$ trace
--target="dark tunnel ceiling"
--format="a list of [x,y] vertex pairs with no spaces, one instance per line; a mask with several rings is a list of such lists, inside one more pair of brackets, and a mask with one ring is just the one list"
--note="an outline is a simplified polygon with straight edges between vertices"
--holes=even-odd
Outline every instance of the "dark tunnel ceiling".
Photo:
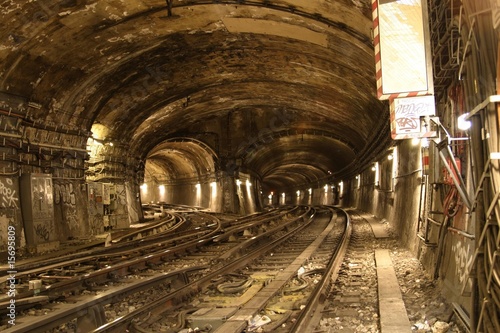
[[169,154],[176,146],[158,145],[172,137],[194,138],[212,147],[219,168],[224,168],[224,161],[239,160],[243,169],[259,176],[268,188],[282,188],[296,184],[353,175],[390,144],[387,106],[376,98],[375,70],[371,33],[371,0],[235,1],[172,1],[170,13],[166,6],[169,1],[110,0],[19,1],[3,1],[0,54],[1,93],[23,97],[42,106],[35,117],[51,123],[64,123],[89,130],[95,122],[108,128],[107,139],[130,145],[130,153],[145,159],[155,146],[156,167],[168,174],[204,167],[175,166],[181,159],[170,158]]

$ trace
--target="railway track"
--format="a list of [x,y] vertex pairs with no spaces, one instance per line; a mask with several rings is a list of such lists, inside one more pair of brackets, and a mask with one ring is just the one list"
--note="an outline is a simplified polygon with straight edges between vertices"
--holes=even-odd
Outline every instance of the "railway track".
[[[79,331],[87,331],[106,323],[103,307],[115,303],[120,303],[123,298],[157,287],[164,292],[154,295],[158,297],[172,294],[172,290],[180,289],[201,278],[212,269],[210,261],[218,257],[223,253],[239,244],[235,239],[247,238],[251,233],[256,241],[261,241],[259,235],[276,226],[288,227],[303,218],[304,211],[299,212],[298,207],[285,211],[271,212],[237,220],[222,222],[213,215],[196,212],[203,215],[202,222],[185,231],[176,230],[175,237],[158,243],[158,233],[132,242],[136,245],[116,243],[111,246],[113,252],[94,256],[92,263],[88,264],[89,256],[70,259],[71,263],[65,261],[49,264],[49,269],[45,266],[34,268],[30,265],[28,270],[20,273],[24,280],[39,277],[46,282],[33,297],[33,291],[20,292],[16,297],[17,308],[29,313],[35,305],[38,313],[42,307],[44,315],[36,317],[25,316],[18,312],[18,324],[5,330],[7,332],[41,332],[49,330],[60,331],[71,331],[72,327],[78,326]],[[213,241],[214,237],[222,235],[224,227],[229,230],[228,235]],[[132,252],[115,250],[121,247],[136,247]],[[66,275],[54,274],[56,270],[65,271]],[[18,290],[22,290],[20,282]]]
[[[240,332],[250,332],[265,321],[271,321],[274,325],[266,327],[271,332],[304,332],[303,327],[309,327],[312,314],[311,309],[330,285],[338,264],[340,255],[347,241],[350,229],[347,216],[340,212],[328,210],[314,219],[310,217],[302,223],[281,233],[272,232],[272,237],[268,236],[263,246],[253,248],[247,247],[230,258],[219,256],[223,264],[194,282],[179,289],[169,295],[98,328],[91,332],[159,332],[180,332],[192,329],[200,331],[221,333]],[[313,267],[313,260],[318,267]],[[300,313],[307,313],[302,318]]]

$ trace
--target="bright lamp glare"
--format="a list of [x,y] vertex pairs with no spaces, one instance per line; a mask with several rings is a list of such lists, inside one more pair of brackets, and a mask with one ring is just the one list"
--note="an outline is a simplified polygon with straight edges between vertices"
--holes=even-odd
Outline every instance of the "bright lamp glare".
[[457,125],[460,130],[465,130],[463,131],[470,129],[471,125],[471,122],[465,119],[469,115],[469,113],[465,113],[458,117],[457,121]]

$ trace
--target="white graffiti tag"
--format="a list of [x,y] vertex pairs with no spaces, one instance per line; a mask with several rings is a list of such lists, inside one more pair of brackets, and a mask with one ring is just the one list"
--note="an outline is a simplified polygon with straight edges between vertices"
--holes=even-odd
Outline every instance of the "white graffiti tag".
[[456,268],[455,273],[461,285],[464,286],[464,284],[468,282],[468,274],[471,268],[473,262],[473,258],[469,243],[463,244],[461,240],[457,240],[452,246],[452,252],[454,253],[455,261]]
[[1,201],[2,207],[18,208],[18,198],[16,192],[12,187],[13,187],[13,182],[10,178],[6,178],[8,179],[5,179],[7,185],[5,185],[0,179],[0,194],[2,195],[2,199]]

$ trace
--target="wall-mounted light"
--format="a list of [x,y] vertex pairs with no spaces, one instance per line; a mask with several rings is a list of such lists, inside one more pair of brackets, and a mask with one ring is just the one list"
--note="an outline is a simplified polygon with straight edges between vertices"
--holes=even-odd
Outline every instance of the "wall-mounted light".
[[312,194],[312,188],[309,188],[308,190],[309,194]]
[[142,190],[146,191],[147,189],[147,185],[148,184],[144,183],[140,186],[141,190]]
[[239,186],[241,185],[241,182],[238,178],[236,181],[236,185]]
[[429,147],[429,142],[428,138],[422,138],[420,141],[420,143],[421,147],[425,148]]
[[466,120],[467,116],[468,118],[469,113],[465,113],[461,115],[460,115],[457,120],[457,125],[459,129],[464,131],[470,129],[471,127],[471,121]]
[[200,185],[199,183],[195,185],[196,189],[199,190],[201,189],[201,183]]
[[283,191],[282,196],[284,199],[286,195]]
[[165,186],[163,185],[159,185],[159,191],[160,195],[166,194],[165,193]]
[[297,190],[296,194],[297,192],[297,197],[300,197],[300,190]]
[[210,184],[211,190],[212,188],[211,192],[212,198],[215,198],[217,195],[217,183],[215,182],[211,182]]
[[246,186],[249,187],[251,186],[251,184],[249,180],[247,178],[246,182]]
[[325,185],[324,188],[325,193],[329,192],[328,191],[329,186],[327,185]]
[[393,160],[393,154],[389,154],[387,158],[389,159],[387,160]]

